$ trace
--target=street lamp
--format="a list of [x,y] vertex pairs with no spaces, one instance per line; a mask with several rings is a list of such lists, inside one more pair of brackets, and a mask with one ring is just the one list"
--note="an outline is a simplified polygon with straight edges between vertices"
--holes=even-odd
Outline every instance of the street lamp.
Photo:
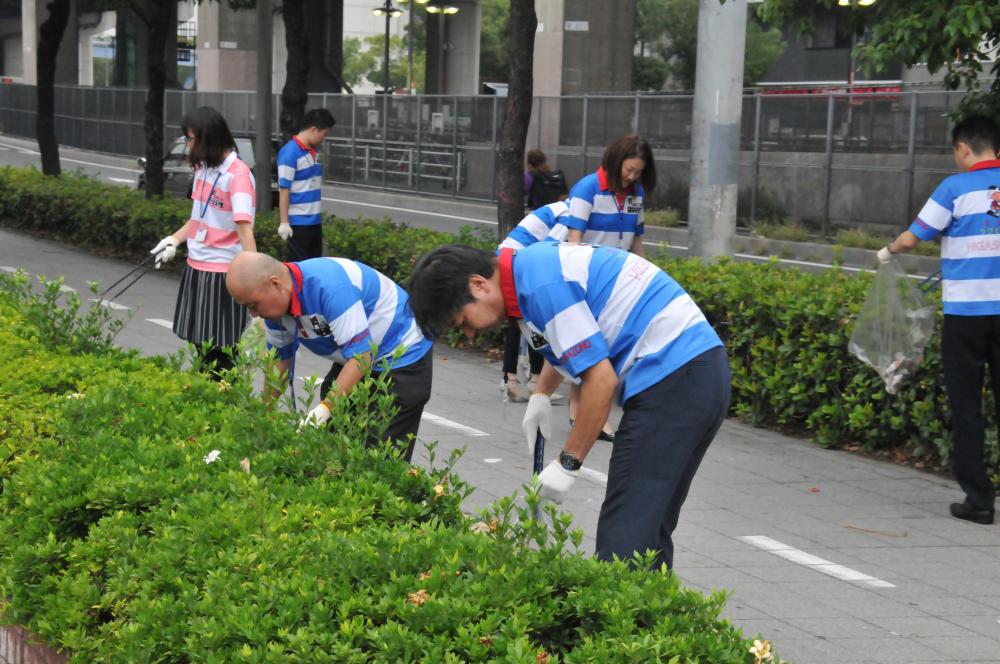
[[432,0],[425,8],[428,13],[435,14],[453,15],[459,11],[458,7],[449,3],[445,3],[444,0]]
[[398,16],[402,14],[402,10],[392,5],[392,0],[385,0],[385,4],[372,10],[372,13],[377,16],[385,16],[385,40],[384,63],[384,94],[389,94],[389,62],[390,40],[390,19]]
[[[408,22],[408,74],[407,87],[408,91],[412,93],[414,85],[413,78],[414,38],[415,40],[414,27],[414,8],[410,6]],[[426,4],[429,0],[413,0],[414,4],[421,5]],[[402,4],[409,2],[409,0],[397,0]]]
[[[848,91],[853,83],[854,66],[853,52],[857,44],[856,36],[853,25],[849,27],[851,34],[851,42],[849,50],[847,83]],[[838,0],[837,5],[843,7],[854,7],[852,6],[867,7],[873,5],[878,0]]]
[[427,13],[434,14],[439,16],[438,29],[439,43],[437,64],[438,74],[438,94],[444,94],[444,74],[445,70],[444,61],[444,17],[447,15],[453,15],[459,12],[458,7],[442,0],[430,0],[425,9]]

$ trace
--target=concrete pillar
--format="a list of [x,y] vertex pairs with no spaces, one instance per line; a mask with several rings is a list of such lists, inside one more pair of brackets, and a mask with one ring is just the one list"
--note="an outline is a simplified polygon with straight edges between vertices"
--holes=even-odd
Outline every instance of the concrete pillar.
[[450,0],[449,4],[459,7],[459,12],[451,15],[437,14],[427,14],[425,81],[425,91],[429,94],[473,95],[479,93],[479,79],[480,7],[476,0]]
[[78,84],[84,86],[94,85],[94,63],[93,40],[96,36],[107,33],[115,28],[115,12],[88,12],[79,14],[79,67]]
[[[37,46],[40,27],[48,17],[47,0],[23,0],[21,4],[22,42],[22,70],[23,84],[37,85]],[[78,38],[77,9],[75,0],[71,4],[69,17],[57,56],[56,75],[56,84],[76,85],[78,78]]]
[[445,53],[446,65],[445,94],[464,95],[474,95],[479,93],[480,35],[481,12],[478,2],[455,2],[461,10],[456,14],[445,17]]
[[700,0],[698,23],[698,45],[694,104],[693,109],[689,207],[690,255],[710,259],[732,253],[732,239],[735,229],[740,154],[739,147],[747,5],[746,0],[728,0],[722,5],[716,0]]
[[252,10],[233,11],[226,2],[213,3],[203,2],[198,6],[197,69],[197,90],[208,92],[256,90],[257,55],[256,40],[256,12]]
[[38,30],[40,23],[38,19],[38,5],[42,4],[45,0],[23,0],[21,5],[23,30],[22,37],[22,82],[27,85],[37,85],[37,50]]
[[635,0],[618,0],[612,9],[604,0],[536,0],[536,14],[538,19],[533,68],[535,94],[555,96],[631,90]]
[[537,107],[533,109],[532,120],[528,133],[527,148],[540,148],[547,154],[552,165],[558,167],[556,152],[559,148],[560,125],[559,98],[562,92],[563,42],[564,2],[552,0],[536,0],[535,9],[538,22],[534,44],[533,69],[533,93]]

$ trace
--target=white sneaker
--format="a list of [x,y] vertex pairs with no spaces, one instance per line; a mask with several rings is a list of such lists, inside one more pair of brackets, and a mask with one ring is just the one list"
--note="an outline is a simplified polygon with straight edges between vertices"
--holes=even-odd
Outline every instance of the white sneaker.
[[521,383],[514,379],[508,379],[504,386],[505,393],[508,400],[515,403],[523,403],[529,400],[530,394],[526,388]]
[[[551,405],[564,405],[567,400],[565,395],[556,392],[549,396]],[[535,381],[529,380],[527,384],[527,390],[529,395],[534,393],[535,387]]]

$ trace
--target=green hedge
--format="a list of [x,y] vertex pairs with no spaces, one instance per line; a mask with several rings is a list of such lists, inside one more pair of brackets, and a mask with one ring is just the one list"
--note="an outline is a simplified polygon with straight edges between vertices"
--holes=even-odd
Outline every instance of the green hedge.
[[[6,462],[0,469],[0,607],[3,619],[25,625],[51,645],[68,650],[76,662],[382,662],[398,661],[623,662],[647,661],[752,662],[747,638],[719,616],[725,599],[682,588],[672,573],[639,571],[562,550],[568,541],[580,542],[563,516],[549,531],[505,498],[476,524],[460,510],[469,488],[451,472],[455,457],[429,472],[363,447],[368,397],[379,390],[369,379],[351,400],[339,400],[332,433],[311,429],[296,435],[294,414],[262,406],[252,389],[257,366],[245,366],[220,385],[180,368],[181,358],[144,358],[100,342],[101,309],[91,311],[68,337],[44,319],[59,295],[58,284],[47,287],[42,297],[29,295],[26,277],[0,275],[0,414]],[[213,463],[203,460],[213,449],[222,452]],[[261,357],[250,344],[241,356]]]
[[[726,341],[734,371],[733,413],[756,424],[813,436],[822,445],[858,445],[869,451],[890,451],[921,463],[947,464],[951,452],[949,417],[940,363],[940,340],[937,335],[929,342],[921,368],[914,380],[895,396],[887,395],[874,371],[847,354],[847,339],[871,278],[833,270],[816,274],[781,268],[775,263],[754,264],[725,261],[709,267],[696,260],[660,260],[660,264],[690,292]],[[131,246],[127,243],[103,244],[117,218],[125,218],[133,208],[137,217],[152,218],[152,211],[177,210],[167,224],[162,217],[147,223],[160,228],[133,246],[142,251],[188,213],[186,202],[145,202],[137,193],[77,176],[48,180],[32,169],[0,169],[0,223],[88,239],[84,245],[103,248]],[[349,221],[327,217],[325,233],[330,254],[360,259],[403,283],[415,258],[432,246],[461,239],[489,247],[492,240],[397,226],[389,222]],[[263,251],[281,252],[271,217],[260,220],[258,237]],[[1000,484],[1000,455],[990,412],[987,454],[993,478]],[[95,199],[111,207],[100,214],[88,206]]]
[[[109,255],[137,261],[143,259],[162,237],[176,230],[190,217],[191,203],[188,199],[168,198],[147,200],[143,193],[125,187],[101,183],[90,177],[78,174],[65,174],[57,178],[47,178],[34,168],[0,167],[0,225],[37,234]],[[450,234],[412,228],[387,221],[349,220],[325,214],[324,235],[328,255],[358,258],[397,281],[406,281],[415,257],[442,243],[460,241],[487,247],[496,245],[492,240],[475,236],[468,230]],[[255,219],[255,238],[259,250],[283,260],[291,260],[284,243],[277,234],[277,213],[273,211]],[[176,260],[168,269],[177,267],[182,261]]]
[[[871,281],[870,275],[856,276],[838,270],[810,273],[780,268],[776,261],[763,264],[740,263],[726,260],[710,267],[696,260],[674,260],[666,262],[665,267],[692,295],[725,341],[733,370],[733,414],[755,424],[811,435],[822,445],[860,445],[869,450],[896,450],[922,462],[941,463],[949,459],[951,449],[948,406],[944,388],[940,355],[940,324],[925,350],[924,359],[915,376],[895,395],[888,395],[878,374],[849,354],[847,348],[853,324]],[[995,434],[991,434],[987,453],[994,478],[1000,470]]]

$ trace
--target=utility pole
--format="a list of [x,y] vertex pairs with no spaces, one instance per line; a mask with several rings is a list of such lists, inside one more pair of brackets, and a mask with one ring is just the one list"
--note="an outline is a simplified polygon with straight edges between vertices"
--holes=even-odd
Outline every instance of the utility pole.
[[747,0],[700,0],[699,5],[695,94],[693,107],[689,207],[689,254],[711,260],[732,253],[732,239],[735,233],[739,170],[743,75],[747,11]]
[[257,81],[255,137],[254,151],[255,155],[256,207],[258,212],[265,213],[271,211],[271,168],[273,156],[271,152],[272,116],[272,50],[273,28],[272,0],[256,0],[257,18]]

